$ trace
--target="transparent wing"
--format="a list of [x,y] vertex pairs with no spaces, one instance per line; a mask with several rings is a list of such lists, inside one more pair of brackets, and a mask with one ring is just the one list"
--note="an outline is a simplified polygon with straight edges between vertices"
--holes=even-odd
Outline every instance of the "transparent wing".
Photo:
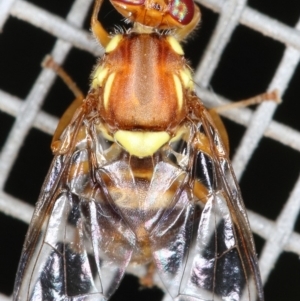
[[99,162],[105,163],[103,152],[95,126],[80,109],[73,121],[66,129],[61,140],[60,154],[56,155],[44,184],[28,231],[19,266],[14,289],[14,300],[48,300],[107,300],[116,289],[130,260],[135,241],[135,237],[123,220],[120,214],[111,206],[108,196],[97,180],[97,166]]
[[[172,210],[166,211],[152,233],[152,241],[154,258],[160,278],[175,301],[194,300],[209,300],[244,301],[263,300],[263,292],[253,240],[245,209],[234,174],[219,135],[208,113],[204,111],[200,117],[194,118],[191,137],[182,153],[189,154],[191,162],[187,164],[187,177],[175,194],[173,201]],[[191,188],[191,179],[203,186],[206,196],[198,199]],[[168,237],[168,242],[163,238]]]

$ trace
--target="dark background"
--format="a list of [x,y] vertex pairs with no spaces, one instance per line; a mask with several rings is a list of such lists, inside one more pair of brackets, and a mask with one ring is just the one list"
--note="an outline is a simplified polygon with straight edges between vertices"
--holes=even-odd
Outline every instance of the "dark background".
[[[240,25],[236,29],[210,84],[215,92],[233,100],[244,99],[266,91],[284,51],[284,45],[246,27]],[[255,152],[240,183],[246,207],[272,220],[277,218],[299,174],[300,166],[300,154],[292,149],[265,137]],[[55,37],[29,24],[11,17],[6,23],[3,32],[0,36],[0,88],[24,100],[41,69],[40,64],[45,55],[49,53],[55,42]],[[33,128],[26,139],[5,186],[6,192],[33,205],[36,201],[45,176],[52,160],[50,148],[51,137]],[[22,246],[28,225],[0,213],[0,292],[8,295],[12,293],[14,279]],[[300,264],[298,255],[284,252],[280,257],[265,287],[266,301],[300,300]],[[218,19],[218,15],[201,6],[202,16],[201,26],[184,46],[187,57],[195,69],[199,62]],[[294,26],[300,16],[300,7],[299,0],[249,0],[248,5],[290,26]],[[283,103],[278,107],[274,119],[300,131],[299,109],[300,89],[300,74],[298,66],[289,87],[283,97]],[[90,72],[97,59],[91,55],[78,49],[73,49],[65,62],[64,67],[85,93],[88,89]],[[139,289],[138,281],[132,276],[127,276],[112,300],[160,300],[163,294],[157,289],[149,290]],[[49,93],[43,106],[43,110],[56,116],[61,116],[73,99],[73,95],[61,81],[57,80]],[[48,1],[32,0],[31,2],[46,9],[55,14],[65,17],[72,4],[72,0],[54,0]],[[244,128],[225,119],[230,139],[232,156],[244,132]],[[112,28],[114,24],[120,24],[120,18],[111,7],[108,2],[99,15],[101,20],[107,28]],[[0,148],[2,147],[13,123],[14,118],[0,111]],[[264,240],[255,236],[258,252],[263,248]],[[300,233],[300,223],[299,218],[294,230]],[[85,28],[89,29],[89,16],[85,23]]]

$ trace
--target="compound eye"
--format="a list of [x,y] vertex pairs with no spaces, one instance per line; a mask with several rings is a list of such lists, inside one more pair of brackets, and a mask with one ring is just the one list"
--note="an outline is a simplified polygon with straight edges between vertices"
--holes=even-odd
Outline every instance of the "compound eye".
[[171,3],[170,8],[170,15],[178,22],[183,25],[186,25],[190,23],[193,18],[194,14],[194,4],[193,0],[173,0],[169,3]]

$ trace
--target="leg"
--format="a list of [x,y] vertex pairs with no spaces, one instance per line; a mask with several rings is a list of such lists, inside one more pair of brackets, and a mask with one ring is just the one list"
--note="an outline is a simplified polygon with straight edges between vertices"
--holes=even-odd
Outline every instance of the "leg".
[[280,103],[281,101],[277,90],[272,91],[264,93],[248,99],[239,101],[237,102],[219,106],[220,107],[213,108],[208,110],[208,111],[212,118],[221,136],[224,143],[224,145],[228,153],[229,153],[229,141],[226,129],[219,115],[219,112],[242,107],[247,107],[247,106],[259,104],[265,101],[275,101],[276,103]]
[[230,109],[242,107],[247,107],[247,106],[259,104],[265,101],[274,101],[279,104],[281,101],[277,90],[274,90],[274,91],[263,93],[254,97],[248,98],[250,99],[242,100],[237,102],[219,106],[220,107],[213,108],[208,111],[213,111],[217,113]]
[[82,104],[84,98],[84,94],[82,92],[77,86],[76,84],[70,77],[50,56],[46,56],[42,64],[43,68],[49,68],[56,72],[59,77],[65,82],[68,87],[74,94],[76,98],[71,104],[65,112],[61,118],[53,136],[51,146],[52,150],[54,153],[60,143],[59,139],[62,133],[69,123],[70,123],[75,112]]
[[152,262],[148,264],[146,268],[147,270],[147,274],[142,277],[141,277],[139,281],[140,285],[141,285],[146,288],[151,288],[155,285],[154,284],[153,278],[155,273],[156,268],[154,263]]
[[98,20],[98,14],[100,10],[103,0],[96,0],[91,20],[91,28],[93,33],[95,37],[105,49],[107,45],[111,39],[109,35],[102,25]]

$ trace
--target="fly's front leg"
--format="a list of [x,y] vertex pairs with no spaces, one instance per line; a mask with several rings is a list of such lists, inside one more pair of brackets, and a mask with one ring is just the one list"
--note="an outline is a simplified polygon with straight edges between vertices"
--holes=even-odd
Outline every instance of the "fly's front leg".
[[111,39],[111,38],[100,22],[98,20],[98,14],[100,10],[103,0],[96,0],[94,7],[92,16],[91,21],[91,28],[93,33],[95,37],[100,43],[105,49],[106,47]]
[[80,89],[78,88],[76,84],[71,78],[63,69],[63,68],[56,63],[51,56],[46,56],[42,64],[43,67],[52,69],[65,83],[70,90],[72,91],[76,98],[67,109],[61,118],[55,131],[52,139],[51,146],[52,151],[55,153],[58,148],[59,148],[60,144],[59,138],[64,130],[70,123],[77,109],[81,106],[84,99],[84,95]]

